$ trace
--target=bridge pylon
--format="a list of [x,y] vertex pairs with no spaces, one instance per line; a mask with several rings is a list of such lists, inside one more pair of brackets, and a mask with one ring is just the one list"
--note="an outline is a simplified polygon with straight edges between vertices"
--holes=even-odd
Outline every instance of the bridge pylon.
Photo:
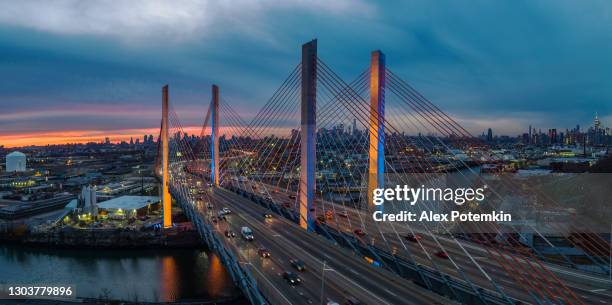
[[168,144],[169,136],[169,129],[168,120],[169,108],[168,85],[165,85],[162,89],[162,126],[161,131],[162,153],[162,202],[163,224],[164,229],[172,226],[171,211],[171,199],[169,191],[169,142]]
[[304,229],[314,232],[314,200],[316,184],[315,176],[316,160],[316,95],[317,91],[316,87],[317,77],[317,40],[315,39],[302,46],[301,79],[301,134],[300,143],[301,147],[300,162],[299,206],[300,216],[300,226]]
[[212,85],[212,90],[211,119],[211,161],[211,182],[214,187],[219,187],[219,158],[220,160],[219,151],[219,88],[217,85]]
[[[385,100],[385,75],[386,71],[385,60],[385,56],[381,51],[377,50],[372,52],[371,56],[370,81],[370,109],[369,132],[369,160],[367,197],[368,207],[374,210],[373,195],[374,188],[384,188],[384,150],[385,132],[384,124],[385,120],[384,116]],[[382,205],[375,208],[382,211]]]

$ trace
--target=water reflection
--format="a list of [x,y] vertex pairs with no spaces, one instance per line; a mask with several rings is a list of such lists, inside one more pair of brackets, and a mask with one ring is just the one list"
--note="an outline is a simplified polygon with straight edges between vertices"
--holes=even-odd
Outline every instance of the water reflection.
[[208,300],[236,296],[240,293],[233,285],[230,277],[217,257],[200,250],[88,250],[36,248],[17,245],[0,245],[0,268],[2,272],[0,283],[27,284],[75,284],[78,297],[106,298],[133,301],[169,302],[179,300]]

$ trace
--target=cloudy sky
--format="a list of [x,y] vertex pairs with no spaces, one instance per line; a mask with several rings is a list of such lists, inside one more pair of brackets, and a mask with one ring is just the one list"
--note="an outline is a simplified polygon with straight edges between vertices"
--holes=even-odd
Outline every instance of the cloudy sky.
[[150,1],[18,1],[0,0],[0,145],[10,146],[71,141],[99,140],[107,135],[119,139],[151,131],[159,126],[161,85],[169,83],[175,108],[185,126],[196,126],[202,122],[213,82],[221,86],[223,96],[247,117],[261,107],[299,61],[301,43],[318,37],[319,56],[347,80],[351,80],[367,67],[371,50],[382,49],[387,55],[387,63],[390,68],[472,132],[478,134],[490,126],[497,133],[516,134],[524,132],[529,124],[543,128],[570,128],[578,124],[589,126],[596,111],[606,126],[612,126],[612,6],[609,1],[397,1],[324,0]]

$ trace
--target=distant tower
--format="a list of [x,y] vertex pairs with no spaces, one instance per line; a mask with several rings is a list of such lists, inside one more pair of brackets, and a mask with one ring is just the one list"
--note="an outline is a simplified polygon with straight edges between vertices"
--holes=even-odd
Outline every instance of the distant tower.
[[528,143],[531,144],[532,134],[532,127],[533,126],[529,125],[529,132],[528,139]]
[[492,129],[490,128],[488,128],[487,135],[487,141],[491,142],[493,140],[493,136]]
[[356,118],[354,118],[353,123],[352,130],[352,134],[355,135],[357,131],[357,127]]
[[598,117],[598,113],[596,111],[594,121],[594,126],[597,131],[600,128],[601,124],[601,123]]

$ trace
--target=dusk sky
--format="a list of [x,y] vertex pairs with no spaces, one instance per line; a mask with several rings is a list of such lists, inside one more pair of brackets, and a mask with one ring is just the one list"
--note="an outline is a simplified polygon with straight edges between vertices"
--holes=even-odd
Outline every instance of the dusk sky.
[[300,60],[300,45],[318,37],[319,56],[349,82],[367,67],[371,50],[380,49],[387,54],[387,66],[474,134],[479,134],[491,126],[496,134],[518,135],[530,124],[543,129],[592,125],[593,115],[598,112],[604,126],[612,127],[612,4],[608,1],[397,1],[320,0],[206,1],[0,1],[0,145],[10,146],[81,141],[99,141],[106,136],[116,139],[152,132],[159,127],[161,85],[170,84],[172,103],[185,126],[196,126],[202,122],[210,96],[210,84],[219,83],[223,96],[247,119],[257,112]]

